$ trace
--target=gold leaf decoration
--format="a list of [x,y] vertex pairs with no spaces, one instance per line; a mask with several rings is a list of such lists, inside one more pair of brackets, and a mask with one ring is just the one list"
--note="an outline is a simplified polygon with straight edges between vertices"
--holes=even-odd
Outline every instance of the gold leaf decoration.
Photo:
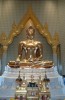
[[57,47],[59,43],[59,37],[58,33],[55,33],[53,38],[52,45],[53,51],[56,52]]
[[0,45],[0,59],[2,57],[3,53],[3,47],[4,46]]
[[2,33],[1,36],[0,40],[0,44],[4,46],[4,45],[8,45],[7,38],[6,34],[4,33]]

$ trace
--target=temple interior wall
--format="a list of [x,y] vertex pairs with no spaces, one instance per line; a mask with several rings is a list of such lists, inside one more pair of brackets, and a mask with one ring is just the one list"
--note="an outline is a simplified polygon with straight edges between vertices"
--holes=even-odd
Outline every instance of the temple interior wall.
[[[63,72],[64,75],[65,71],[65,54],[64,56],[65,52],[65,38],[64,40],[65,34],[65,0],[32,0],[34,1],[30,0],[0,0],[0,35],[3,32],[5,32],[7,35],[8,36],[11,30],[12,25],[14,21],[18,24],[20,21],[20,19],[22,19],[25,13],[26,13],[29,6],[31,3],[34,12],[37,17],[43,26],[46,22],[48,25],[48,27],[51,34],[53,36],[56,31],[57,33],[58,31],[60,40],[61,48],[61,54],[62,64],[63,70],[62,68]],[[24,33],[25,33],[24,29],[22,32],[22,34],[21,34],[15,38],[12,44],[10,45],[9,46],[7,53],[7,58],[6,62],[7,62],[12,59],[12,60],[16,59],[17,55],[18,45],[19,42],[24,39],[25,35]],[[42,40],[42,36],[38,34],[39,35],[35,34],[38,35],[35,37],[43,42],[44,49],[42,50],[44,50],[43,53],[43,58],[46,59],[46,58],[48,59],[52,59],[52,55],[51,51],[52,52],[51,48],[47,43],[44,37]],[[38,33],[37,30],[36,33]]]

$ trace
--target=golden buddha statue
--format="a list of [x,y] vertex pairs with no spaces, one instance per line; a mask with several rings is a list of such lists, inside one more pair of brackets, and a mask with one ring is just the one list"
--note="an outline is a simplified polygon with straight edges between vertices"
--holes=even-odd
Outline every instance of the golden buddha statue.
[[34,40],[33,40],[35,32],[35,29],[31,26],[26,30],[27,34],[26,32],[27,38],[25,41],[21,41],[19,44],[18,52],[18,56],[16,60],[17,61],[26,61],[30,62],[37,61],[41,60],[42,56],[42,46],[41,42]]
[[23,41],[22,40],[19,44],[18,52],[18,56],[16,60],[17,61],[10,61],[8,64],[9,66],[13,68],[17,68],[22,67],[23,68],[29,66],[27,67],[35,68],[33,67],[38,68],[42,67],[47,68],[51,68],[53,66],[53,62],[51,61],[42,61],[42,59],[43,55],[42,57],[43,51],[43,47],[41,42],[33,39],[35,34],[35,30],[31,25],[26,31],[26,33],[27,39]]

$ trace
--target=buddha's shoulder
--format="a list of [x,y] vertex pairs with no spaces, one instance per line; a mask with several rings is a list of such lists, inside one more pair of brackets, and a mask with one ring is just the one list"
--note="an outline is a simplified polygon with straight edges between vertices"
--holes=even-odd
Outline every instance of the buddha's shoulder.
[[30,44],[30,43],[35,45],[39,45],[43,44],[39,41],[35,40],[27,40],[23,41],[19,41],[21,42],[18,44],[25,45]]
[[37,44],[43,44],[39,41],[35,40],[34,42]]
[[27,41],[20,41],[19,44],[26,44]]

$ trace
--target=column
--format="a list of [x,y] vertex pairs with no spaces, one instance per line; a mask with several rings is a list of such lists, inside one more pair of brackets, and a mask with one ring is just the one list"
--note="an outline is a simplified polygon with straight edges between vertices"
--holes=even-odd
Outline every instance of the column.
[[57,47],[57,65],[59,73],[60,74],[62,74],[62,70],[61,57],[61,46],[60,43]]
[[5,70],[6,63],[7,57],[7,46],[3,46],[3,53],[1,63],[1,72],[2,74]]
[[0,75],[1,73],[1,57],[0,59]]
[[61,74],[62,74],[62,70],[61,59],[61,54],[60,45],[59,43],[56,50],[53,50],[53,58],[54,66],[57,66],[58,73]]

